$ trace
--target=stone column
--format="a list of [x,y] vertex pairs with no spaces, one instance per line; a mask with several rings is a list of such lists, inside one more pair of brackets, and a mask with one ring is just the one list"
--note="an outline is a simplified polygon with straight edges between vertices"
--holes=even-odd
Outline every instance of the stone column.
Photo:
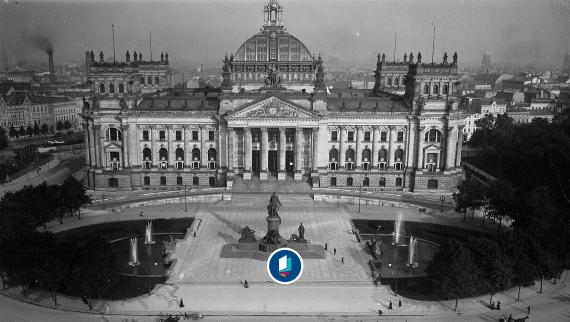
[[139,150],[140,150],[139,145],[140,139],[139,141],[140,130],[138,126],[134,124],[129,124],[129,161],[129,166],[132,167],[141,165],[140,159],[141,157]]
[[446,156],[446,163],[445,165],[446,169],[450,169],[455,167],[455,159],[457,151],[456,152],[457,136],[457,128],[454,126],[450,127],[452,128],[448,128],[447,142],[446,145],[447,145],[445,153],[446,153],[445,158]]
[[388,126],[388,134],[387,132],[388,138],[388,146],[387,150],[388,154],[386,158],[386,167],[387,169],[391,167],[394,163],[394,155],[395,151],[394,147],[395,145],[393,142],[394,134],[393,136],[394,127],[392,126]]
[[316,173],[317,171],[318,173],[318,167],[319,161],[318,159],[319,153],[318,149],[319,145],[318,141],[319,129],[318,127],[312,129],[312,134],[313,142],[312,147],[313,151],[312,162],[312,172]]
[[360,150],[362,145],[361,143],[362,135],[361,130],[362,132],[362,127],[358,126],[357,125],[355,133],[356,137],[355,156],[355,161],[354,159],[355,165],[355,169],[360,169],[361,167],[361,159],[362,155]]
[[[409,139],[404,148],[404,151],[408,154],[405,157],[406,161],[404,165],[411,169],[419,166],[419,162],[422,156],[421,146],[420,142],[416,142],[417,138],[418,129],[416,124],[417,120],[413,119],[409,124],[408,133],[408,137]],[[418,159],[418,163],[415,165],[415,160],[416,156]],[[415,149],[417,145],[417,150]]]
[[88,121],[89,135],[89,141],[90,161],[90,165],[93,167],[97,167],[97,156],[96,139],[93,122],[91,120],[89,123]]
[[91,148],[90,135],[87,122],[83,122],[84,134],[84,141],[87,146],[87,150],[85,154],[85,165],[87,166],[91,166],[90,157],[91,159],[91,151],[90,153]]
[[455,162],[455,167],[460,167],[461,165],[462,144],[463,142],[462,135],[463,125],[459,125],[457,131],[458,129],[457,138],[457,142]]
[[244,127],[244,174],[243,179],[246,180],[251,180],[251,175],[252,175],[251,171],[252,153],[252,140],[251,129],[247,127]]
[[296,158],[295,163],[295,169],[294,180],[300,180],[302,179],[303,169],[304,168],[303,163],[303,151],[304,153],[303,144],[303,129],[301,128],[296,128],[295,147],[295,154]]
[[184,135],[183,137],[184,141],[184,167],[186,168],[190,168],[191,160],[190,142],[191,136],[190,127],[189,129],[188,125],[184,125],[183,127]]
[[280,137],[279,138],[279,165],[278,180],[285,180],[286,178],[286,171],[285,173],[286,165],[285,166],[286,158],[286,128],[279,128]]
[[219,126],[218,138],[216,143],[217,159],[220,168],[227,168],[228,164],[227,159],[227,129],[225,127]]
[[370,161],[370,168],[373,169],[378,169],[377,160],[378,154],[378,150],[379,144],[375,141],[377,141],[377,137],[376,132],[379,130],[374,126],[373,125],[371,136],[372,134],[371,140],[372,138],[372,149]]
[[228,140],[227,147],[228,167],[228,171],[233,171],[235,163],[234,162],[234,148],[235,136],[235,132],[234,128],[229,127],[228,130]]
[[338,166],[339,168],[344,167],[345,163],[345,156],[344,147],[345,145],[343,141],[344,141],[344,135],[343,135],[345,128],[344,130],[344,126],[339,126],[339,152],[338,156],[339,160],[337,160],[338,162]]
[[159,148],[158,148],[156,143],[156,139],[158,135],[158,131],[154,125],[150,127],[151,141],[151,145],[150,150],[151,148],[152,163],[152,167],[156,167],[158,163],[159,159],[159,153],[158,155]]
[[169,125],[165,128],[166,133],[167,147],[168,151],[167,155],[168,159],[168,168],[173,168],[175,164],[175,147],[173,144],[173,131],[172,127]]
[[99,157],[99,161],[100,167],[104,168],[107,166],[106,161],[106,155],[104,146],[105,134],[102,126],[101,125],[97,125],[98,128],[97,131],[99,135],[98,137],[99,139],[98,153]]
[[261,142],[260,147],[261,163],[260,180],[267,180],[268,174],[268,152],[269,148],[268,143],[268,129],[266,128],[261,128]]
[[207,150],[208,148],[206,140],[208,137],[208,131],[205,126],[200,126],[200,150],[201,156],[200,158],[201,164],[200,168],[206,168],[208,160],[207,155]]
[[130,140],[130,136],[131,134],[129,130],[128,125],[123,125],[121,126],[122,136],[122,150],[121,161],[120,163],[122,168],[129,167],[129,156]]
[[[414,166],[419,169],[423,168],[424,164],[424,157],[425,159],[423,148],[424,146],[423,141],[424,137],[421,134],[423,132],[424,127],[420,127],[418,130],[419,134],[420,133],[417,139],[418,141],[416,145],[417,145],[417,156],[416,155],[417,162]],[[414,147],[412,146],[411,146],[410,150]]]

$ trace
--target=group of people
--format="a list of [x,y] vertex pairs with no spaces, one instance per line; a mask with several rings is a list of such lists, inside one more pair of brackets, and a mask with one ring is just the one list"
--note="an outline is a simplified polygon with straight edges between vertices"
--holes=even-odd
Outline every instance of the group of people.
[[[393,303],[391,299],[389,301],[388,309],[391,310],[393,309]],[[402,306],[402,302],[399,298],[398,300],[398,307],[401,308]],[[384,312],[380,309],[378,309],[378,315],[382,315],[383,313]]]

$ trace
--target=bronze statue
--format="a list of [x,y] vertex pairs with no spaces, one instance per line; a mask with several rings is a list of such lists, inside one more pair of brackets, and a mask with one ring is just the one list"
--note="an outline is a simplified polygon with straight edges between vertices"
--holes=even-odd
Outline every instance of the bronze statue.
[[276,193],[274,191],[270,198],[269,203],[267,207],[269,216],[275,216],[279,217],[278,212],[279,207],[282,205]]
[[280,76],[279,78],[278,73],[273,67],[269,67],[265,81],[266,86],[267,85],[271,85],[272,86],[277,84],[280,83]]
[[299,228],[298,227],[299,237],[300,239],[304,239],[304,234],[305,230],[303,225],[301,221]]
[[255,237],[255,231],[254,231],[247,226],[241,230],[241,237],[239,240],[240,243],[246,243],[255,242],[257,241]]
[[300,223],[298,230],[299,235],[293,234],[291,235],[290,240],[291,241],[295,241],[301,243],[307,243],[307,241],[304,237],[305,229],[302,223]]

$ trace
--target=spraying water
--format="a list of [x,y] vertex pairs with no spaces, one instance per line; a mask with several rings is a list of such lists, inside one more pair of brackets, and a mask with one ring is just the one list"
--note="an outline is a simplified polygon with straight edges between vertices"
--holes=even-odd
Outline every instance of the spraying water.
[[394,223],[393,242],[393,244],[397,245],[400,244],[400,238],[402,234],[402,218],[403,216],[401,212],[398,212]]
[[415,248],[417,243],[417,239],[412,236],[411,235],[409,244],[408,261],[408,265],[413,267],[417,266],[417,263],[414,262],[415,258]]
[[134,266],[139,265],[138,256],[137,242],[137,238],[135,237],[134,237],[130,239],[130,258],[129,265]]
[[152,221],[149,221],[146,226],[145,235],[145,244],[154,244],[155,242],[153,239],[153,230]]

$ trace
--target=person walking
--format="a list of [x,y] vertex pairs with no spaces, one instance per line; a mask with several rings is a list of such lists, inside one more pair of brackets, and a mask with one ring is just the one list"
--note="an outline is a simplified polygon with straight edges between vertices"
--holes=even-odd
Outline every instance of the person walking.
[[244,287],[247,288],[249,287],[247,280],[245,280],[244,283]]
[[499,310],[501,309],[501,302],[499,301],[497,301],[496,309]]
[[380,309],[378,309],[378,314],[380,317],[383,313],[384,312]]
[[388,309],[391,309],[389,310],[393,309],[393,305],[391,300],[390,299]]
[[341,258],[341,263],[344,264],[344,257]]
[[183,298],[180,298],[179,305],[180,308],[183,308],[184,306]]
[[528,305],[527,308],[527,315],[530,315],[531,309],[532,309],[530,305]]
[[398,303],[399,308],[401,308],[402,304],[401,300],[399,300]]
[[324,246],[325,252],[328,248],[328,244],[326,242]]
[[336,255],[336,248],[333,248],[333,255]]
[[143,217],[143,211],[142,211],[139,213],[140,217]]

